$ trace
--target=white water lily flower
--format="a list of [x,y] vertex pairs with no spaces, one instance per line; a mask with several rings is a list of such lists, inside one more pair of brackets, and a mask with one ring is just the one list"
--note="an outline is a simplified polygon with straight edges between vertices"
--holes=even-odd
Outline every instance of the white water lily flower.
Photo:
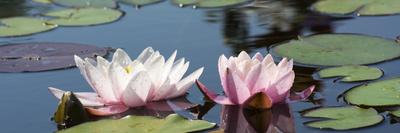
[[[75,93],[85,107],[88,107],[89,112],[96,115],[107,115],[124,112],[130,107],[135,107],[142,106],[151,101],[155,101],[173,98],[181,96],[185,94],[195,81],[201,75],[203,68],[198,69],[186,77],[182,79],[189,66],[189,62],[185,62],[185,59],[180,59],[174,62],[176,55],[176,50],[166,61],[159,51],[154,51],[151,47],[147,47],[136,59],[132,61],[128,54],[121,49],[117,49],[111,62],[99,56],[97,57],[97,61],[87,58],[83,60],[79,57],[75,55],[75,62],[81,73],[95,92],[81,92]],[[59,100],[64,92],[64,91],[55,88],[49,87],[49,89]]]

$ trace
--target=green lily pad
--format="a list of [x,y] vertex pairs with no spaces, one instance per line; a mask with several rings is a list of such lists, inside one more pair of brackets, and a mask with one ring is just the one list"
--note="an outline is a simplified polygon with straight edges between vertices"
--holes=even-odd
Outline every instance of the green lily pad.
[[140,6],[152,4],[157,3],[163,1],[161,0],[119,0],[127,4],[138,6]]
[[355,12],[359,15],[387,15],[400,13],[400,1],[398,0],[322,0],[313,5],[315,10],[323,13],[336,14],[349,14]]
[[358,107],[348,106],[350,107],[334,107],[318,108],[307,112],[303,114],[304,117],[308,117],[327,118],[327,120],[321,120],[306,122],[305,125],[310,127],[322,129],[345,130],[346,130],[365,127],[374,125],[380,123],[383,119],[383,117],[377,113],[377,111],[372,108],[367,109],[363,109]]
[[390,111],[390,115],[391,114],[397,117],[400,117],[400,110],[396,110],[394,111]]
[[228,6],[232,6],[246,3],[252,0],[201,0],[196,3],[196,7],[207,8],[215,8]]
[[322,78],[341,77],[344,77],[340,80],[346,82],[361,81],[368,80],[372,80],[380,78],[383,74],[383,72],[379,69],[375,67],[361,66],[356,65],[353,65],[349,66],[345,66],[329,68],[319,71],[319,76]]
[[80,133],[78,132],[87,133],[125,133],[129,132],[136,133],[179,133],[191,132],[203,130],[212,128],[217,124],[212,123],[202,120],[188,120],[176,114],[172,114],[163,119],[161,119],[149,116],[131,116],[127,117],[117,120],[102,120],[93,122],[89,122],[79,125],[73,127],[68,129],[59,131],[59,133]]
[[180,6],[192,5],[195,4],[199,1],[201,0],[171,0],[172,2],[173,3]]
[[398,57],[400,56],[400,45],[394,41],[381,38],[377,37],[362,35],[354,34],[322,34],[320,35],[316,35],[310,36],[296,40],[292,40],[286,43],[272,47],[270,52],[278,56],[283,57],[288,57],[294,59],[295,62],[305,65],[318,66],[330,66],[353,65],[370,64],[380,62]]
[[105,7],[110,8],[115,8],[117,7],[117,3],[113,0],[52,0],[54,3],[65,6],[70,7],[92,7],[101,8]]
[[0,37],[4,37],[21,36],[28,35],[41,32],[47,31],[53,29],[57,27],[57,25],[47,24],[44,20],[36,18],[28,17],[10,17],[12,18],[8,18],[0,19]]
[[48,23],[57,24],[57,25],[66,26],[81,26],[96,25],[100,24],[109,23],[118,20],[123,14],[121,11],[112,9],[104,8],[83,8],[81,9],[67,9],[50,12],[45,14],[46,16],[57,17],[57,18],[48,21]]
[[49,4],[53,2],[50,0],[33,0],[33,1],[38,3]]
[[370,106],[395,106],[400,105],[400,78],[396,78],[392,79],[380,81],[379,81],[355,87],[351,89],[344,94],[344,99],[348,102],[355,105]]

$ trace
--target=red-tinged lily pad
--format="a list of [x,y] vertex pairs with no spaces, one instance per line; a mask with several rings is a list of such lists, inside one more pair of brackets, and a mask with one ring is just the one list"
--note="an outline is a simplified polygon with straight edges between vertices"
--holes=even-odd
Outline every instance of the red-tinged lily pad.
[[0,72],[34,72],[52,70],[67,68],[75,66],[74,55],[77,55],[83,58],[89,57],[93,58],[97,56],[105,56],[109,52],[108,48],[103,48],[89,45],[69,43],[62,43],[42,42],[37,43],[24,43],[14,44],[0,45]]

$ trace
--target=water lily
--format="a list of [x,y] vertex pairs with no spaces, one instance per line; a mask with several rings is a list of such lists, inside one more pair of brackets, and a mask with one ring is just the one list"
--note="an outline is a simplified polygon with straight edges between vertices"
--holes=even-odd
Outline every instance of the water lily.
[[312,93],[314,86],[309,87],[300,93],[296,93],[291,95],[290,90],[294,81],[295,75],[294,71],[292,70],[293,66],[293,60],[289,60],[284,58],[276,65],[271,55],[269,54],[264,57],[259,53],[255,54],[252,58],[245,52],[243,51],[236,57],[231,57],[228,59],[223,55],[220,56],[218,63],[219,73],[221,82],[225,95],[218,95],[207,88],[199,81],[196,82],[201,91],[210,99],[220,104],[229,105],[242,105],[262,93],[266,97],[266,101],[269,101],[271,106],[278,103],[284,103],[290,100],[298,100],[306,98]]
[[[175,61],[176,55],[176,51],[165,61],[164,57],[158,52],[149,47],[144,50],[136,59],[132,61],[128,54],[121,49],[117,49],[111,62],[99,56],[97,57],[96,61],[89,58],[84,60],[77,56],[75,56],[75,62],[81,73],[91,87],[96,92],[79,92],[75,93],[82,103],[88,109],[90,113],[97,115],[107,115],[124,112],[130,107],[135,107],[142,106],[149,102],[169,99],[181,96],[185,94],[195,81],[201,75],[203,68],[198,69],[186,77],[182,78],[189,66],[189,62],[185,62],[184,58]],[[49,87],[50,92],[54,94],[59,100],[62,96],[64,91],[53,87]]]

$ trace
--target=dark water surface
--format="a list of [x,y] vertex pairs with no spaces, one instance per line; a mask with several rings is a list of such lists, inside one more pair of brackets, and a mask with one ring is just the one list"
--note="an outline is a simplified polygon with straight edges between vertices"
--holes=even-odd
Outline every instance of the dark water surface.
[[[393,39],[400,34],[400,15],[373,17],[331,17],[308,11],[309,6],[316,0],[266,0],[256,8],[195,9],[189,8],[179,8],[168,1],[143,7],[139,9],[121,4],[120,9],[125,12],[125,16],[120,20],[111,24],[89,27],[61,27],[49,32],[37,34],[30,36],[15,38],[0,38],[0,44],[23,42],[37,42],[41,41],[50,42],[70,42],[117,48],[124,48],[132,57],[136,57],[144,48],[151,46],[161,52],[164,56],[168,56],[177,48],[179,57],[184,57],[191,62],[189,72],[204,65],[205,71],[200,79],[209,87],[221,92],[222,90],[217,72],[217,58],[222,54],[229,56],[245,50],[251,53],[259,52],[266,54],[266,49],[272,44],[296,38],[300,35],[307,35],[321,33],[358,33],[383,37]],[[0,121],[1,133],[15,133],[28,132],[41,133],[52,132],[56,130],[56,126],[50,119],[57,106],[57,100],[48,92],[47,87],[51,86],[73,91],[92,91],[77,69],[68,69],[64,70],[35,73],[0,73]],[[318,91],[315,95],[321,105],[328,106],[346,105],[342,100],[336,101],[336,97],[347,89],[361,83],[342,83],[336,82],[332,79],[314,82],[311,78],[312,70],[296,67],[296,83],[294,88],[305,88],[311,83],[318,84]],[[53,9],[46,6],[20,0],[0,0],[0,17],[6,17],[24,15],[32,15]],[[334,131],[313,129],[305,127],[302,123],[313,119],[303,119],[297,111],[317,106],[309,102],[290,103],[290,112],[294,117],[295,132],[307,133],[322,132],[336,132]],[[349,132],[364,132],[368,133],[385,132],[398,132],[400,124],[390,124],[388,116],[381,124],[368,128],[345,131]],[[382,79],[400,76],[400,59],[375,65],[384,70],[385,75]],[[205,115],[204,119],[220,124],[221,106],[217,105]],[[188,94],[188,99],[195,103],[203,103],[202,95],[194,85]],[[289,121],[286,126],[291,126]]]

